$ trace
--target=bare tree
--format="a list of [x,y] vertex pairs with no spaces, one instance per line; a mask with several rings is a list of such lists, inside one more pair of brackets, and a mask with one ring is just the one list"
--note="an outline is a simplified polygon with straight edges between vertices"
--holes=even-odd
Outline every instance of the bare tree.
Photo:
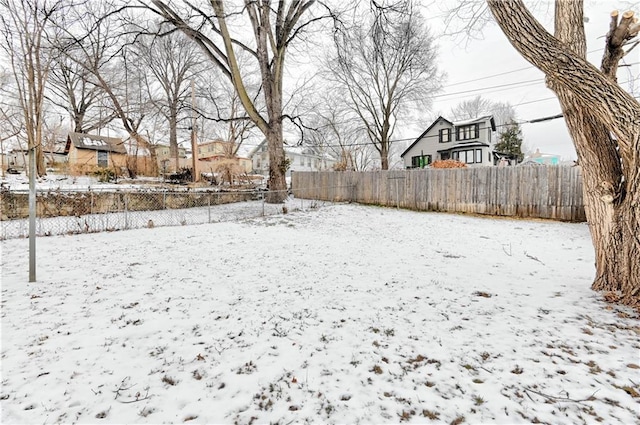
[[456,120],[475,119],[489,112],[492,108],[492,102],[480,96],[477,96],[469,100],[464,100],[459,103],[453,108],[451,110],[452,118]]
[[49,45],[47,32],[52,16],[61,8],[61,1],[13,0],[0,0],[0,30],[5,41],[1,46],[8,58],[14,79],[17,98],[22,113],[25,136],[30,155],[35,155],[36,161],[36,170],[30,170],[40,177],[46,174],[42,145],[42,137],[44,118],[45,94],[45,88],[51,64],[51,57],[48,53],[47,49]]
[[[74,133],[89,133],[106,125],[118,117],[111,111],[107,112],[101,107],[106,99],[102,89],[91,82],[92,78],[90,73],[82,66],[65,55],[61,54],[55,56],[48,83],[49,93],[48,100],[68,113],[73,122]],[[95,49],[91,52],[97,56],[105,53],[104,49]],[[91,59],[93,63],[100,61],[100,57]]]
[[304,129],[304,144],[309,147],[319,156],[327,155],[336,160],[335,171],[363,171],[372,165],[373,159],[376,153],[358,117],[354,115],[347,99],[337,91],[324,92],[315,94],[316,98],[321,100],[309,109],[313,111],[307,119],[307,124]]
[[128,170],[132,178],[137,172],[137,150],[141,148],[149,152],[152,174],[157,174],[157,164],[155,146],[143,135],[142,124],[150,105],[143,89],[142,75],[145,71],[140,57],[131,51],[132,37],[126,20],[117,19],[117,13],[126,7],[118,8],[108,3],[102,3],[98,6],[92,3],[83,6],[74,5],[65,16],[65,20],[58,20],[57,25],[64,33],[57,47],[58,51],[82,67],[90,76],[90,82],[101,89],[109,101],[112,112],[119,120],[134,146],[134,151],[130,152]]
[[170,156],[175,160],[175,169],[179,170],[178,128],[181,117],[181,112],[189,108],[188,101],[190,95],[189,84],[195,77],[195,73],[202,60],[200,53],[195,45],[185,35],[178,32],[173,32],[164,37],[141,37],[133,47],[134,51],[139,53],[143,62],[151,73],[143,74],[149,93],[158,92],[156,96],[151,96],[153,105],[166,120],[169,132],[169,142]]
[[9,104],[0,106],[0,158],[1,174],[3,178],[9,164],[5,164],[5,158],[7,151],[7,142],[17,136],[20,132],[21,125],[20,124],[20,113],[18,109]]
[[390,3],[372,1],[369,11],[357,15],[350,27],[339,25],[334,34],[336,54],[330,64],[335,82],[344,88],[350,99],[352,109],[365,128],[368,139],[379,153],[382,169],[388,169],[391,138],[395,130],[399,115],[410,106],[420,105],[424,108],[429,106],[430,97],[439,89],[441,77],[436,67],[436,48],[422,17],[410,0],[403,0]]
[[454,120],[464,120],[477,118],[486,115],[492,115],[496,123],[498,138],[501,138],[503,133],[508,130],[513,123],[517,121],[517,115],[513,106],[508,102],[496,102],[483,98],[479,95],[471,99],[462,101],[455,107],[451,109],[451,114]]
[[640,203],[640,103],[616,83],[616,74],[619,60],[639,43],[633,43],[640,30],[640,26],[631,10],[621,15],[616,11],[611,14],[611,22],[605,45],[605,55],[600,70],[586,61],[583,2],[579,0],[556,1],[555,37],[547,32],[520,0],[508,1],[488,0],[488,4],[496,20],[511,43],[522,56],[545,73],[548,86],[557,94],[583,170],[585,207],[596,255],[596,277],[592,287],[597,290],[616,291],[625,303],[638,305],[640,301],[640,217],[637,210]]
[[[230,143],[225,145],[225,156],[230,159],[235,157],[243,143],[249,138],[255,135],[256,125],[248,116],[232,83],[226,78],[221,78],[220,72],[206,73],[199,78],[197,87],[198,97],[201,101],[198,113],[201,118],[208,134],[212,134],[221,139]],[[244,70],[246,91],[254,96],[252,100],[263,114],[265,108],[260,101],[261,86],[259,76],[255,73],[250,72],[250,58],[241,50],[237,56],[239,66]]]
[[[193,3],[186,3],[190,10],[182,12],[167,2],[160,0],[152,0],[153,6],[149,8],[192,39],[232,83],[247,114],[266,138],[270,160],[269,187],[272,191],[267,196],[269,202],[280,202],[286,198],[285,174],[287,165],[283,147],[283,121],[286,116],[283,112],[283,82],[285,66],[285,58],[291,44],[308,28],[309,24],[317,20],[309,11],[315,0],[279,0],[273,4],[268,0],[245,0],[242,7],[227,11],[229,4],[223,1],[210,1],[206,10]],[[257,64],[261,78],[262,91],[266,113],[262,113],[245,87],[245,78],[236,58],[236,49],[247,51]],[[248,27],[252,29],[254,39],[250,42],[240,38],[240,33],[234,36],[231,30],[242,31]]]

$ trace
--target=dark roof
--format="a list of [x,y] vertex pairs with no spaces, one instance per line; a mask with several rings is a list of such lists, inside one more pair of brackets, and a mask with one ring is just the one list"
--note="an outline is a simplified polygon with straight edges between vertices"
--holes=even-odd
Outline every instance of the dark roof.
[[116,153],[126,154],[127,152],[122,139],[118,138],[114,138],[98,135],[77,133],[69,133],[68,139],[73,143],[76,148],[81,149],[86,149],[100,151],[104,151]]
[[427,132],[428,132],[441,120],[445,121],[451,125],[453,125],[454,124],[450,121],[446,119],[441,116],[440,116],[418,137],[401,155],[401,157],[405,157],[403,156],[417,143],[425,136]]

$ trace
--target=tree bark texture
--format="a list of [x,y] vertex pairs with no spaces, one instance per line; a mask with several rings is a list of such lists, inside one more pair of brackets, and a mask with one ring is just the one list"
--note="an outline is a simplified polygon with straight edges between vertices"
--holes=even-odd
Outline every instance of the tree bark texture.
[[[555,37],[548,34],[529,12],[520,0],[509,1],[487,0],[492,13],[512,44],[526,59],[545,73],[548,85],[557,95],[583,171],[585,209],[594,247],[596,263],[596,276],[592,286],[596,290],[614,291],[621,294],[624,303],[637,305],[640,301],[640,187],[640,104],[616,84],[615,75],[617,64],[615,44],[608,41],[602,72],[586,61],[586,43],[583,25],[583,5],[581,0],[556,1]],[[625,38],[618,33],[617,40]],[[612,24],[612,35],[615,29]]]
[[[210,2],[216,15],[224,46],[226,67],[239,99],[248,115],[265,136],[269,155],[269,190],[266,200],[270,203],[281,203],[287,196],[285,174],[287,170],[287,163],[284,151],[283,124],[284,119],[282,98],[283,94],[283,76],[286,52],[289,44],[295,36],[295,27],[301,17],[313,4],[313,0],[295,1],[288,4],[285,0],[279,0],[277,8],[273,8],[269,1],[258,2],[250,0],[245,0],[245,9],[251,23],[255,41],[255,48],[252,52],[259,66],[261,77],[267,116],[263,118],[246,90],[233,48],[234,43],[227,26],[223,3],[222,1]],[[271,15],[275,11],[276,24],[272,26]]]

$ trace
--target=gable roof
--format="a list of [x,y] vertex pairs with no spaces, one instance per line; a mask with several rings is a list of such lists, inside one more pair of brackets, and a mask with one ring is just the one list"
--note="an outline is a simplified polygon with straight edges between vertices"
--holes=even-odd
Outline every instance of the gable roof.
[[121,138],[114,138],[98,135],[78,133],[70,132],[67,139],[70,140],[77,149],[84,149],[100,151],[104,151],[123,154],[128,153]]
[[441,119],[453,127],[455,127],[483,122],[488,120],[490,123],[492,131],[496,131],[496,127],[494,119],[492,115],[484,116],[472,119],[461,121],[452,122],[440,116],[401,154],[402,159],[407,152],[413,148],[413,146],[421,140]]
[[440,116],[418,137],[401,155],[403,158],[405,154],[417,143],[437,124],[440,120],[442,120],[453,126],[454,124],[450,121],[446,119],[441,116]]
[[459,121],[454,122],[453,125],[457,127],[460,126],[478,123],[488,121],[490,122],[491,128],[494,132],[496,129],[495,121],[492,115],[487,115],[485,116]]

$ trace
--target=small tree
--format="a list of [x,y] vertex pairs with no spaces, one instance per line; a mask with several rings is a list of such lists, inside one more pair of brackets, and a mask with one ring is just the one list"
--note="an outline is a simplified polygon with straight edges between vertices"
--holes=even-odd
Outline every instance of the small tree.
[[522,144],[523,140],[520,125],[514,121],[511,121],[505,128],[500,135],[499,140],[494,147],[495,151],[502,153],[509,154],[515,158],[518,163],[522,162],[524,155],[522,151]]

